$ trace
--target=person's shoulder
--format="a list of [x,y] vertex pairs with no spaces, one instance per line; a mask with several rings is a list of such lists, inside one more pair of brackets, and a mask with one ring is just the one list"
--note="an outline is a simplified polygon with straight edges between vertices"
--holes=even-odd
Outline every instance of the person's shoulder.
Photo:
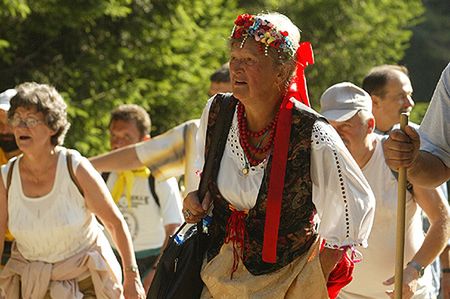
[[171,178],[164,180],[155,180],[155,188],[160,189],[179,189],[178,184],[178,183],[175,177],[171,177]]
[[190,120],[189,120],[183,123],[184,126],[188,129],[198,129],[198,128],[200,124],[200,119],[192,119]]
[[73,171],[76,172],[79,167],[86,169],[88,169],[90,164],[89,160],[81,154],[78,150],[69,148],[61,147],[63,146],[58,146],[57,148],[64,157],[65,161],[69,161],[69,158],[72,165],[71,166]]
[[450,64],[449,62],[442,72],[442,76],[444,81],[449,82],[450,78]]
[[15,156],[11,158],[5,163],[1,165],[1,171],[2,173],[6,173],[9,169],[13,163],[16,163],[17,159],[23,155],[21,154],[22,155]]
[[233,95],[232,93],[220,93],[215,95],[210,99],[208,100],[208,104],[211,100],[210,109],[210,110],[214,110],[215,109],[219,110],[222,105],[223,102],[224,104],[224,101],[228,101],[230,104],[234,102],[238,101]]
[[299,101],[295,100],[292,100],[292,104],[293,103],[296,110],[301,111],[302,111],[319,116],[321,115],[316,111],[310,107],[304,104]]
[[82,157],[83,157],[81,153],[77,150],[76,149],[68,148],[61,146],[57,146],[56,149],[62,153],[64,155],[70,155],[77,158]]
[[298,101],[295,100],[291,102],[293,102],[295,110],[302,114],[314,119],[321,119],[322,121],[327,122],[326,118],[312,108]]
[[326,120],[322,118],[318,118],[314,123],[311,136],[312,147],[316,149],[321,148],[327,148],[330,150],[334,151],[338,148],[346,148],[342,140],[336,131]]

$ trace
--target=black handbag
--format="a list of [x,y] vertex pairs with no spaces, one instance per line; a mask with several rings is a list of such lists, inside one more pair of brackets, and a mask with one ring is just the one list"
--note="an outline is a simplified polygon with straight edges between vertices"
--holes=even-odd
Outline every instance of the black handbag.
[[[203,289],[204,284],[200,276],[201,268],[209,242],[209,236],[203,224],[205,220],[189,228],[180,239],[180,233],[187,223],[185,223],[179,228],[175,234],[171,236],[157,266],[156,272],[149,291],[147,298],[156,299],[189,299],[199,298]],[[225,146],[228,133],[231,123],[237,101],[231,94],[219,94],[215,100],[220,100],[220,111],[218,115],[210,148],[204,166],[198,192],[199,198],[201,201],[206,193],[208,186],[208,182],[212,179],[216,179]]]

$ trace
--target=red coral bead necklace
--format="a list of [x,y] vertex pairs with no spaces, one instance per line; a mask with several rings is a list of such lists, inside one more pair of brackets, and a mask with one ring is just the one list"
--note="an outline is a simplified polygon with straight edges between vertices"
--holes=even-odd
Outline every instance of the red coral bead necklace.
[[[255,166],[261,163],[265,158],[258,159],[255,157],[268,153],[272,147],[275,135],[275,130],[278,118],[278,113],[274,118],[267,126],[256,132],[251,131],[249,130],[245,113],[245,107],[240,103],[238,103],[237,110],[237,114],[239,134],[239,140],[244,152],[245,165],[241,172],[246,176],[249,172],[249,166]],[[256,145],[253,145],[250,140],[250,137],[259,139]],[[268,141],[263,147],[262,145],[264,141],[268,136]]]

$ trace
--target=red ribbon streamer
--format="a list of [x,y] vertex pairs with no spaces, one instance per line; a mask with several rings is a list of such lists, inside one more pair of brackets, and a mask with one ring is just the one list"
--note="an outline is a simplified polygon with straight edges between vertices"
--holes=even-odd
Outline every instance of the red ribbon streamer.
[[270,174],[269,188],[267,197],[267,201],[262,258],[264,262],[271,263],[276,263],[278,234],[281,210],[281,204],[283,192],[288,150],[289,146],[293,105],[292,98],[309,106],[309,101],[304,70],[308,65],[314,63],[312,48],[309,42],[301,43],[297,51],[297,66],[296,75],[293,79],[283,100],[280,107],[278,122],[277,124],[273,154],[272,166]]

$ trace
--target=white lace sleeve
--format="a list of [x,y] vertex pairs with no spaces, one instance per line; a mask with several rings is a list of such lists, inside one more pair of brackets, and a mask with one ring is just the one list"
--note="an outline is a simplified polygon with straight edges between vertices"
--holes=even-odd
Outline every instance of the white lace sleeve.
[[326,247],[333,248],[340,248],[346,246],[367,246],[367,241],[373,221],[375,204],[374,196],[370,187],[357,164],[354,160],[335,130],[328,124],[322,121],[317,121],[314,125],[312,135],[311,166],[311,176],[313,184],[313,201],[317,210],[317,215],[320,219],[319,233],[326,241]]

